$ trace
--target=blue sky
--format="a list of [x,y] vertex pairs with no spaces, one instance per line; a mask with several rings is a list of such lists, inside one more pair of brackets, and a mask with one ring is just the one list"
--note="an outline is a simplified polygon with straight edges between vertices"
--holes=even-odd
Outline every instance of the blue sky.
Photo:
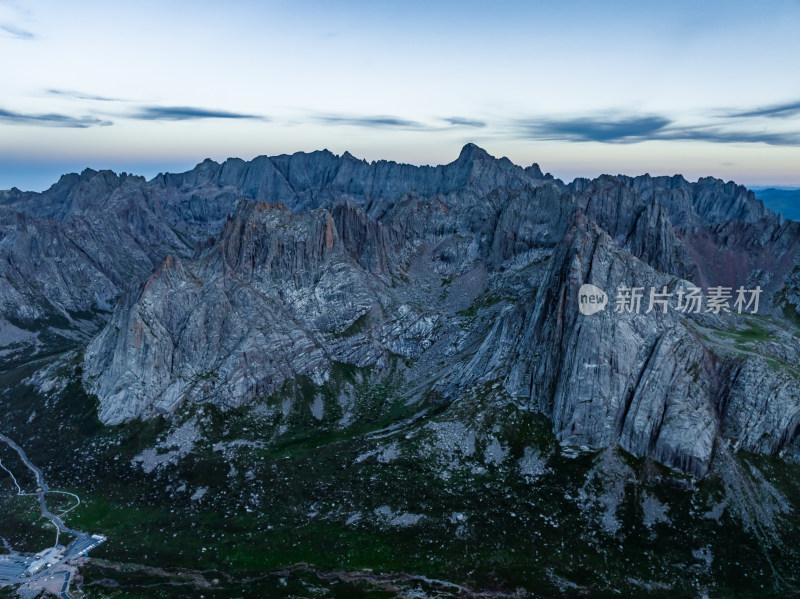
[[418,164],[450,162],[468,140],[523,165],[535,162],[562,179],[603,173],[712,175],[748,184],[800,185],[800,0],[774,0],[768,3],[726,1],[492,2],[312,2],[152,2],[0,0],[0,188],[46,189],[63,172],[91,166],[153,175],[162,170],[186,170],[207,156],[217,160],[327,148],[372,160],[384,158]]

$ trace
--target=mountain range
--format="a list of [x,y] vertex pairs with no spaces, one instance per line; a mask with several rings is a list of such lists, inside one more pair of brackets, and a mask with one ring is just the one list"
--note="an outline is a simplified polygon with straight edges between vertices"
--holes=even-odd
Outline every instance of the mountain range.
[[[752,576],[770,592],[798,589],[789,563],[797,553],[797,484],[788,483],[800,460],[800,224],[772,212],[746,187],[712,178],[603,176],[564,183],[534,165],[523,168],[468,143],[454,162],[436,167],[365,161],[326,151],[201,163],[187,173],[159,175],[152,179],[91,169],[65,176],[45,192],[0,191],[0,367],[9,374],[7,396],[23,388],[34,397],[25,417],[53,403],[82,401],[84,417],[98,424],[91,435],[128,435],[155,425],[160,434],[143,445],[104,445],[100,454],[125,458],[126,468],[152,478],[171,497],[194,488],[184,500],[195,507],[212,484],[191,477],[188,465],[206,450],[227,456],[238,493],[250,488],[256,467],[237,448],[289,452],[299,438],[306,453],[354,442],[358,455],[324,453],[341,473],[361,463],[390,472],[402,460],[423,462],[451,501],[454,481],[468,496],[489,483],[475,481],[507,469],[546,495],[558,489],[608,542],[603,565],[585,566],[596,574],[617,558],[609,547],[638,527],[654,538],[689,534],[703,518],[718,524],[722,513],[773,573]],[[561,573],[548,566],[521,586],[545,579],[553,594],[631,588],[671,594],[749,590],[723,581],[742,557],[721,558],[723,539],[691,536],[691,553],[669,558],[656,551],[648,575],[605,575],[593,581],[576,562]],[[416,507],[362,504],[323,512],[324,494],[312,493],[304,523],[319,519],[393,529],[418,527],[445,502],[407,472],[406,493],[428,497]],[[477,540],[487,514],[453,510],[452,530]],[[501,587],[515,577],[490,576],[490,562],[479,561],[474,590]],[[590,315],[580,310],[586,284],[606,293],[607,307]],[[530,500],[525,491],[499,477],[516,514]],[[657,569],[680,571],[690,561],[698,573],[694,581],[671,583]],[[694,286],[702,290],[703,310],[681,310],[676,303]],[[324,474],[325,485],[353,492],[351,475]],[[758,294],[758,306],[737,310],[737,291]],[[621,304],[626,290],[641,291],[641,310]],[[706,309],[715,294],[728,292],[727,310]],[[581,469],[581,485],[572,489],[560,476]],[[71,473],[71,483],[91,486],[82,470]],[[508,557],[510,572],[527,563]],[[651,292],[669,300],[653,306]]]

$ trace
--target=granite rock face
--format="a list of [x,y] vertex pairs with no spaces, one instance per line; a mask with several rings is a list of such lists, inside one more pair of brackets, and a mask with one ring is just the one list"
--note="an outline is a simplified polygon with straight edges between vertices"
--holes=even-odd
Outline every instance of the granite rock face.
[[143,178],[87,169],[83,173],[63,176],[59,182],[42,194],[25,193],[14,190],[0,194],[0,328],[25,332],[9,339],[0,339],[2,359],[13,359],[15,352],[46,352],[84,341],[103,324],[120,296],[131,284],[144,278],[168,255],[190,256],[193,250],[192,239],[167,224],[161,200]]
[[[301,375],[323,384],[338,362],[382,371],[400,364],[408,403],[429,392],[451,402],[482,383],[502,384],[510,396],[547,415],[561,443],[596,448],[615,446],[692,474],[705,474],[719,445],[799,459],[800,404],[797,323],[799,226],[771,214],[746,188],[706,177],[693,184],[680,177],[606,176],[564,184],[533,166],[524,169],[469,144],[448,166],[418,167],[382,161],[370,163],[324,151],[218,164],[208,159],[187,173],[159,175],[151,181],[91,171],[65,177],[45,194],[1,193],[4,258],[0,281],[5,316],[37,318],[47,310],[101,312],[115,306],[104,327],[85,348],[83,366],[85,387],[100,398],[100,418],[109,425],[171,412],[187,401],[233,407],[272,393]],[[691,286],[763,287],[758,315],[647,310],[649,289],[674,293]],[[580,313],[578,291],[586,282],[605,290],[610,300],[605,310],[589,316]],[[615,311],[615,295],[620,285],[645,289],[639,313]]]

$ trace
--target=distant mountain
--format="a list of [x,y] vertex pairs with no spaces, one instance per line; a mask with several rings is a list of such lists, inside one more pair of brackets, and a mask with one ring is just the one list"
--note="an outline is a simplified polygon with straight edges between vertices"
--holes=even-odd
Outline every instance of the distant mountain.
[[800,189],[767,188],[754,190],[754,193],[759,200],[763,201],[766,206],[774,212],[782,214],[784,218],[800,221]]

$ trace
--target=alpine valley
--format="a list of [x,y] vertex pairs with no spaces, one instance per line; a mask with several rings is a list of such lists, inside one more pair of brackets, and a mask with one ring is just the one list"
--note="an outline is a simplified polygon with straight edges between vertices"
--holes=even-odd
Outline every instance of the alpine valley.
[[[800,594],[800,224],[774,214],[745,187],[711,178],[601,176],[564,183],[533,165],[525,169],[469,143],[453,163],[435,167],[360,160],[326,151],[201,163],[188,172],[145,178],[90,169],[63,177],[46,192],[0,191],[0,432],[17,443],[54,489],[80,497],[73,509],[64,495],[63,520],[72,528],[104,535],[105,542],[79,561],[71,592],[76,597],[693,597],[773,597]],[[55,530],[39,513],[34,480],[10,445],[0,446],[0,532],[7,552],[34,552],[51,543]],[[676,297],[696,284],[708,303],[713,288],[732,289],[731,310],[675,310]],[[609,304],[596,314],[581,314],[579,289],[587,283],[605,291]],[[641,310],[617,310],[618,289],[644,289]],[[737,310],[733,303],[737,289],[761,290],[757,309]],[[672,305],[647,310],[651,288],[672,298]],[[8,585],[1,594],[27,596],[21,585]]]

